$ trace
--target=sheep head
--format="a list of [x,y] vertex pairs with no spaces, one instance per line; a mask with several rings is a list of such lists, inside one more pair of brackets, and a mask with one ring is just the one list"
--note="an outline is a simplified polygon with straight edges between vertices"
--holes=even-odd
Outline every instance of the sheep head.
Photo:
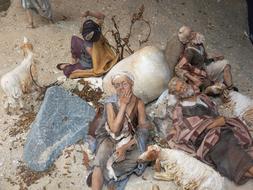
[[25,36],[24,39],[23,43],[20,48],[22,49],[24,57],[25,55],[26,57],[28,53],[33,51],[33,46],[28,40]]
[[148,145],[147,151],[142,154],[138,157],[138,162],[154,161],[158,159],[159,157],[161,148],[157,145],[150,145],[149,147]]

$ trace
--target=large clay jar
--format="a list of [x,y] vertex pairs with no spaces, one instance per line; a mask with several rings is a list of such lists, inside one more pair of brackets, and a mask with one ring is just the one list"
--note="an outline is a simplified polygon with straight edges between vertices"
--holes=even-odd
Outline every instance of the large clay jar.
[[143,48],[126,58],[122,60],[113,67],[106,75],[103,80],[103,89],[107,96],[115,93],[114,88],[111,83],[111,77],[119,71],[128,71],[132,73],[135,79],[134,86],[134,94],[140,98],[146,103],[150,102],[156,99],[167,87],[170,77],[170,70],[165,58],[163,51],[155,47],[151,46],[148,46]]
[[174,73],[174,69],[176,65],[179,61],[180,55],[183,53],[184,49],[183,45],[178,39],[178,37],[176,33],[175,33],[168,39],[167,44],[165,50],[165,54],[166,60],[169,66],[171,73],[171,77],[173,77]]

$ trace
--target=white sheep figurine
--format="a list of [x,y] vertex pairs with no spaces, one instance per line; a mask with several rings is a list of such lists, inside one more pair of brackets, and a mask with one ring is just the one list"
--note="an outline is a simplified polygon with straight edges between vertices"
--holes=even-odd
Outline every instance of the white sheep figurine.
[[253,100],[250,98],[238,92],[234,91],[230,91],[228,95],[228,101],[229,99],[228,105],[231,105],[231,108],[234,116],[238,117],[246,123],[248,127],[253,127]]
[[152,145],[148,147],[147,151],[142,154],[139,158],[139,162],[148,161],[152,161],[156,160],[156,165],[160,165],[164,169],[164,173],[158,170],[160,172],[155,172],[154,178],[160,180],[174,181],[181,189],[188,190],[224,190],[224,178],[217,172],[214,169],[198,160],[186,153],[182,151],[173,149],[162,148],[157,145]]
[[35,64],[33,64],[33,46],[30,42],[29,44],[27,37],[24,37],[24,42],[21,47],[21,50],[22,48],[24,54],[24,58],[22,62],[16,67],[1,77],[1,86],[7,98],[7,100],[5,103],[4,107],[9,113],[9,108],[13,107],[15,109],[18,102],[20,108],[24,108],[24,104],[22,99],[24,94],[25,94],[31,91],[33,86],[33,84],[32,75],[35,80],[37,79],[37,70]]

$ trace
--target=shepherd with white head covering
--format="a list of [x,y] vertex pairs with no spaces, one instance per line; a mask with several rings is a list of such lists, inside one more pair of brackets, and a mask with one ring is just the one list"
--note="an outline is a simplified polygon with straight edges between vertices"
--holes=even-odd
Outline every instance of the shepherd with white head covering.
[[145,151],[147,140],[149,135],[148,132],[149,125],[146,120],[146,118],[144,102],[133,94],[134,77],[129,71],[120,71],[111,77],[111,82],[116,91],[116,94],[106,100],[105,105],[105,109],[103,121],[96,131],[96,139],[98,143],[93,172],[87,179],[91,179],[92,182],[91,186],[102,187],[104,181],[113,181],[115,183],[129,177],[131,173],[136,172],[142,173],[145,167],[141,166],[137,163],[138,156]]

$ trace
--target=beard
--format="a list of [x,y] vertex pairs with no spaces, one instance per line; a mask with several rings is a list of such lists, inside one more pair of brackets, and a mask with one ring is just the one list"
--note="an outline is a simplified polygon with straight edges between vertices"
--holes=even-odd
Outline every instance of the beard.
[[117,92],[117,93],[119,97],[120,97],[124,96],[127,92],[127,90],[123,89],[122,89]]

